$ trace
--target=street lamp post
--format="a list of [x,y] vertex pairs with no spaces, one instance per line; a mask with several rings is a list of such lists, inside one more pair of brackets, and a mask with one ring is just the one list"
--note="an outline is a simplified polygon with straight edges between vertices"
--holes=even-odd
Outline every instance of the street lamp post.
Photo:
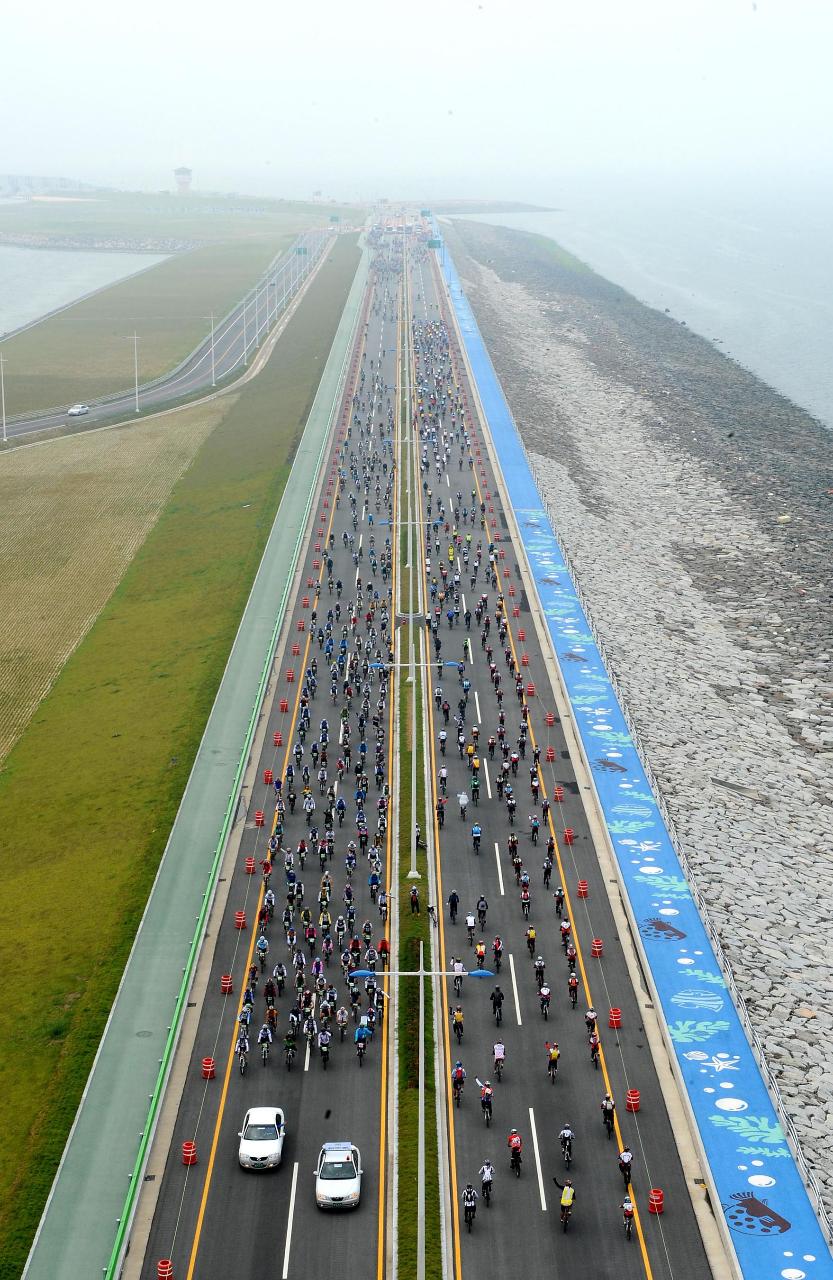
[[213,310],[210,314],[211,330],[211,373],[212,387],[216,386],[215,367],[215,341],[214,318]]
[[133,339],[134,351],[134,378],[135,400],[135,412],[138,414],[140,410],[139,403],[138,361],[138,339],[136,331],[134,331]]
[[2,407],[2,425],[3,443],[7,444],[6,408],[5,403],[4,367],[5,357],[0,353],[0,404]]
[[[412,971],[384,971],[384,976],[397,978],[414,977],[419,978],[419,1053],[418,1076],[419,1089],[418,1116],[418,1167],[417,1208],[418,1212],[417,1241],[417,1261],[416,1280],[424,1280],[425,1274],[425,1007],[424,978],[457,976],[454,971],[424,969],[424,944],[420,940],[419,959],[419,969]],[[477,969],[473,971],[465,971],[463,976],[480,979],[494,978],[494,972],[486,969]],[[358,978],[368,978],[373,971],[356,969],[352,975]]]
[[248,298],[244,296],[242,317],[243,325],[243,358],[244,366],[247,366],[248,345],[247,330],[247,304]]

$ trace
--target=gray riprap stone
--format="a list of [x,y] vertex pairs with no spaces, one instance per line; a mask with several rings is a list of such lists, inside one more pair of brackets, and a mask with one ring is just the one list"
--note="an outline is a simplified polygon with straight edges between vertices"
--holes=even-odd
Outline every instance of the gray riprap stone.
[[[833,1083],[826,1056],[833,1037],[833,906],[833,710],[830,677],[833,529],[823,470],[831,461],[831,442],[806,416],[703,343],[693,357],[679,352],[673,326],[600,280],[561,268],[533,242],[499,229],[466,225],[463,236],[487,267],[454,249],[464,280],[556,525],[568,552],[710,911],[811,1163],[833,1213],[833,1145],[821,1134],[833,1132]],[[766,805],[717,785],[712,777],[738,783],[766,796]],[[817,1014],[809,1024],[795,1010],[810,1006]]]

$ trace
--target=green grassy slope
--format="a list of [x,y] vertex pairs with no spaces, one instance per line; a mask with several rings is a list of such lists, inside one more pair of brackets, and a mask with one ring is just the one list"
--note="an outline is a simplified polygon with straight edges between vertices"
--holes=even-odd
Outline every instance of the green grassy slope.
[[3,1280],[19,1276],[199,742],[358,261],[355,239],[340,239],[263,372],[230,401],[228,411],[176,486],[164,511],[88,636],[73,655],[10,755],[0,779],[0,871],[6,927],[0,937],[0,959],[7,993],[0,1012],[0,1271]]

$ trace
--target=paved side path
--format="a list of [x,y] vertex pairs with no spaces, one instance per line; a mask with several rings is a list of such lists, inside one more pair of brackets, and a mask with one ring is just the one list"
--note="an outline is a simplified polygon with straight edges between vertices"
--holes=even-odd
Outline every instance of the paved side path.
[[271,660],[305,522],[307,504],[315,484],[368,276],[368,254],[364,250],[228,663],[72,1130],[24,1272],[26,1280],[92,1280],[106,1270],[147,1118],[190,948],[243,750],[248,750],[247,735],[264,665]]
[[833,1260],[743,1026],[699,911],[646,775],[544,507],[509,409],[453,263],[444,249],[441,266],[541,605],[618,866],[632,928],[655,1003],[662,1009],[670,1055],[686,1097],[707,1168],[712,1207],[743,1276],[753,1280],[826,1280],[833,1275]]

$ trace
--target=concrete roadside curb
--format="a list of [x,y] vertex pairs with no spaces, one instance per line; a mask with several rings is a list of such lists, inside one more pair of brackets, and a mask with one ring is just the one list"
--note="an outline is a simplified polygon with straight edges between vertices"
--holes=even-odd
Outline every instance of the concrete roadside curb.
[[[228,904],[233,872],[236,865],[247,812],[246,793],[250,794],[258,775],[258,764],[264,744],[268,722],[267,708],[273,700],[277,686],[280,666],[279,657],[290,640],[292,619],[301,590],[301,579],[295,574],[293,588],[286,602],[283,622],[272,661],[272,670],[260,709],[258,727],[249,751],[249,761],[241,788],[237,815],[227,843],[211,913],[208,921],[189,1003],[182,1030],[146,1168],[146,1181],[139,1199],[130,1238],[130,1249],[121,1273],[123,1280],[138,1280],[144,1265],[147,1243],[157,1204],[167,1156],[172,1138],[200,1020],[200,1013],[214,961],[220,924]],[[320,502],[326,479],[326,453],[325,449],[315,487],[315,504]],[[313,524],[309,522],[298,553],[299,564],[306,558],[313,533]],[[286,485],[293,484],[294,464]],[[280,507],[275,522],[280,518]]]
[[626,965],[640,1008],[653,1059],[695,1213],[714,1280],[730,1280],[740,1274],[733,1262],[734,1255],[701,1189],[708,1177],[708,1167],[683,1090],[679,1082],[668,1049],[663,1024],[657,1012],[660,1003],[650,985],[650,969],[637,944],[634,923],[626,906],[627,895],[623,887],[584,750],[574,728],[570,704],[555,657],[536,586],[528,564],[525,546],[507,490],[498,454],[494,444],[453,306],[450,302],[444,276],[432,261],[447,323],[453,329],[477,411],[483,437],[497,483],[535,627],[579,786],[596,855],[603,870],[606,890],[619,933]]
[[[24,1273],[33,1280],[70,1280],[104,1271],[117,1228],[124,1239],[131,1221],[115,1217],[124,1210],[125,1194],[136,1176],[141,1179],[155,1134],[141,1134],[146,1160],[126,1181],[121,1180],[135,1153],[136,1131],[148,1118],[148,1086],[158,1087],[165,1026],[182,984],[183,956],[193,944],[194,918],[205,897],[206,849],[215,850],[241,766],[240,753],[263,706],[252,708],[264,677],[265,659],[273,664],[277,611],[292,598],[286,582],[287,564],[291,573],[302,538],[296,533],[317,487],[334,412],[334,402],[358,319],[368,271],[367,252],[360,261],[292,468],[297,482],[286,486],[183,798],[42,1218]],[[132,1101],[127,1107],[123,1067],[130,1053]],[[135,1041],[136,1026],[152,1028]],[[204,918],[212,916],[213,900]]]

